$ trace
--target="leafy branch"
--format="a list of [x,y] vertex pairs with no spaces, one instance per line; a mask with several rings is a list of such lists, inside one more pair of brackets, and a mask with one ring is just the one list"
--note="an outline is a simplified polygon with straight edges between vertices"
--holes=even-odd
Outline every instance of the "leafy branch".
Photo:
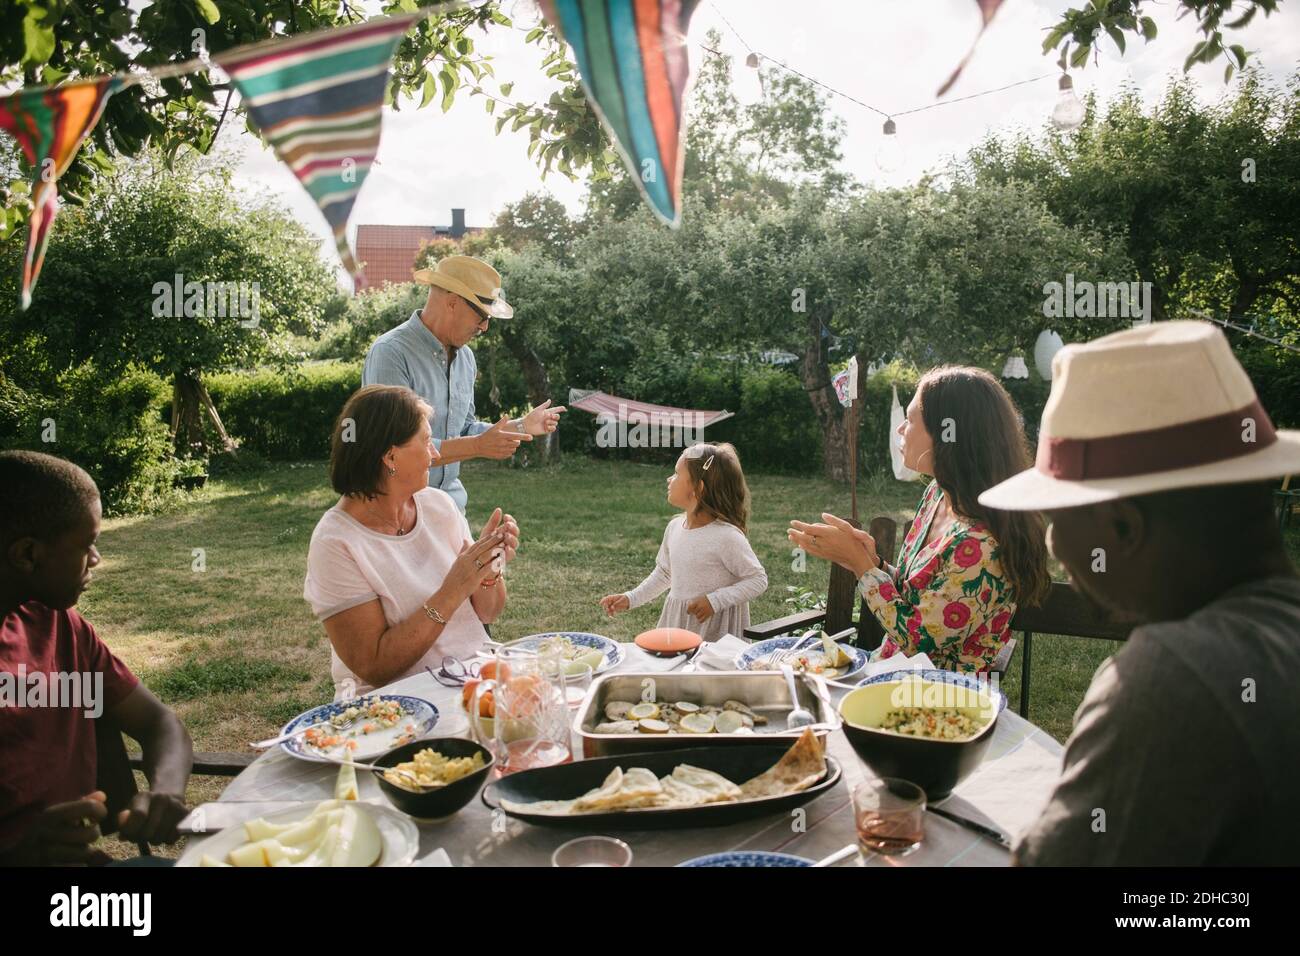
[[[1126,49],[1126,35],[1142,38],[1147,44],[1157,37],[1157,25],[1152,18],[1143,14],[1144,0],[1091,0],[1083,6],[1066,10],[1059,22],[1050,28],[1042,46],[1043,54],[1060,49],[1059,64],[1063,70],[1068,66],[1078,69],[1085,67],[1090,55],[1097,63],[1102,33],[1108,36],[1122,55]],[[1178,0],[1179,19],[1194,14],[1203,39],[1197,42],[1184,61],[1184,73],[1197,64],[1208,64],[1222,57],[1227,60],[1224,73],[1225,82],[1230,80],[1235,71],[1246,67],[1250,54],[1242,45],[1225,41],[1225,31],[1242,30],[1262,11],[1266,17],[1277,10],[1281,0]]]

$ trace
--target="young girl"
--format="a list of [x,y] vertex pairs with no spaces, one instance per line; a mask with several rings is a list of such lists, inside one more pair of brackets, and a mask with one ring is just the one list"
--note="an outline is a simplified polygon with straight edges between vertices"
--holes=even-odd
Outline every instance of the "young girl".
[[767,590],[767,575],[746,538],[750,496],[736,451],[731,444],[696,444],[683,451],[667,484],[667,501],[686,513],[671,520],[665,531],[654,571],[633,591],[604,596],[600,601],[608,616],[643,605],[669,590],[658,624],[662,627],[678,627],[698,633],[710,642],[728,633],[741,636],[750,622],[748,603]]

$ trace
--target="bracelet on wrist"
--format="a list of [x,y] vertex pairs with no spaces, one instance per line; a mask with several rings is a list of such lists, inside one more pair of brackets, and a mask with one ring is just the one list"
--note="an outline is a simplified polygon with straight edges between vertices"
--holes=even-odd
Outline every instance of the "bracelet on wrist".
[[427,602],[422,606],[427,616],[432,620],[444,626],[448,624],[448,620],[435,608],[431,607]]

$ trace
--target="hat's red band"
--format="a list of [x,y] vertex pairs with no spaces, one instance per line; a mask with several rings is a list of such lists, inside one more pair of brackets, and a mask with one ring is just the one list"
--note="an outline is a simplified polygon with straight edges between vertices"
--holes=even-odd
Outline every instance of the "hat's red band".
[[1245,456],[1272,445],[1278,439],[1273,424],[1257,397],[1252,403],[1236,411],[1194,421],[1160,428],[1090,439],[1046,438],[1039,441],[1035,464],[1037,470],[1057,479],[1075,481],[1126,477],[1198,466]]

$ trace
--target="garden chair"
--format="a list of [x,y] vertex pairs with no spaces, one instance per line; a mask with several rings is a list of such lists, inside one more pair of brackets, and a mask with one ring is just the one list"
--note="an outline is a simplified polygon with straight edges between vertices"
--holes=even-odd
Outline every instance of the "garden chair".
[[1281,488],[1274,491],[1275,503],[1278,525],[1284,536],[1287,531],[1296,505],[1300,500],[1300,489],[1290,489],[1291,476],[1286,476],[1283,480]]
[[[992,666],[992,673],[1005,674],[1017,647],[1021,647],[1020,696],[1018,711],[1022,717],[1029,718],[1032,640],[1035,633],[1108,640],[1126,640],[1134,624],[1111,621],[1100,614],[1068,584],[1053,581],[1047,598],[1040,607],[1019,609],[1011,622],[1011,630],[1021,638],[1011,638]],[[883,638],[883,629],[863,600],[856,626],[852,623],[853,603],[857,596],[856,583],[851,572],[832,563],[825,610],[810,610],[753,625],[745,630],[744,637],[753,640],[762,640],[818,626],[838,639],[856,629],[854,643],[865,649],[875,649]],[[897,524],[891,517],[879,516],[870,521],[869,530],[876,542],[878,552],[889,564],[894,562],[897,540]]]

